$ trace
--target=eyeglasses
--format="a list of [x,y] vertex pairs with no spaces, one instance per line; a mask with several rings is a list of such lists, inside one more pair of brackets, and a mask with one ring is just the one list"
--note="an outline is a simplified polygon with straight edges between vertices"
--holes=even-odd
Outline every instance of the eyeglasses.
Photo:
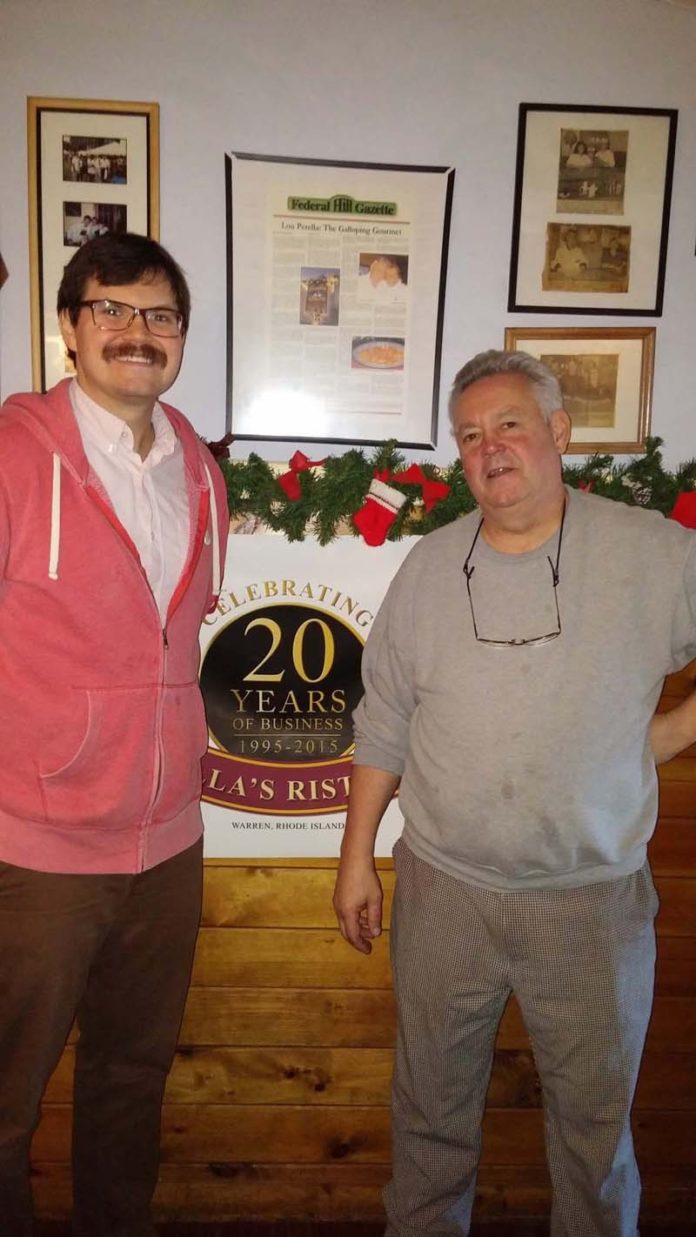
[[183,315],[171,308],[158,306],[142,309],[110,299],[98,299],[80,302],[80,306],[90,308],[95,326],[102,330],[123,331],[130,326],[136,316],[140,316],[151,334],[164,338],[172,338],[180,336],[183,330]]
[[470,583],[476,566],[468,566],[483,525],[483,517],[479,523],[472,544],[463,567],[463,572],[465,576],[473,628],[476,641],[490,647],[499,648],[545,645],[561,635],[561,622],[557,591],[559,580],[559,567],[564,523],[567,503],[565,501],[559,529],[557,552],[554,565],[549,555],[547,559],[552,575],[553,592],[556,614],[556,629],[541,636],[527,638],[523,637],[506,640],[489,639],[479,635]]

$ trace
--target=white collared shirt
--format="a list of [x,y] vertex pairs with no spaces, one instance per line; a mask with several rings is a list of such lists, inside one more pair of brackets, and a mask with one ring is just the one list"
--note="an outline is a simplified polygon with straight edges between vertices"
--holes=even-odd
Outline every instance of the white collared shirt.
[[71,400],[87,458],[107,494],[116,515],[135,545],[163,622],[186,559],[190,537],[190,516],[185,477],[183,448],[169,420],[159,404],[155,404],[152,419],[154,443],[144,461],[135,450],[132,431],[122,419],[99,406],[73,381],[70,388]]

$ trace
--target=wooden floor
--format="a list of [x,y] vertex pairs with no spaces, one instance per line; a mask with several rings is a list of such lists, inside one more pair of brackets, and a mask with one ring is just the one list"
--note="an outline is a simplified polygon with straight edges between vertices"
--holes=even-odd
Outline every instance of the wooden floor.
[[[258,1223],[248,1221],[239,1223],[187,1224],[169,1223],[158,1227],[158,1237],[382,1237],[384,1230],[383,1224],[346,1223],[314,1224],[303,1222]],[[511,1219],[507,1221],[482,1222],[473,1226],[471,1237],[548,1237],[548,1221]],[[693,1221],[680,1224],[641,1225],[640,1237],[696,1237],[696,1216]],[[36,1226],[36,1237],[70,1237],[70,1226],[65,1224],[42,1222]]]

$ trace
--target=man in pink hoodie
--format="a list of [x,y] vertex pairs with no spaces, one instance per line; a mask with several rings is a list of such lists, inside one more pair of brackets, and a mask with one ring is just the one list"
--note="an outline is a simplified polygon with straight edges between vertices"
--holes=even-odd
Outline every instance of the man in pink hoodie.
[[158,401],[180,371],[191,300],[183,271],[163,248],[143,236],[108,234],[84,245],[66,267],[57,298],[61,329],[78,374],[43,394],[12,395],[0,417],[0,928],[0,1227],[13,1237],[30,1236],[29,1149],[44,1089],[76,1018],[73,1151],[75,1237],[151,1237],[150,1200],[157,1180],[162,1096],[182,1017],[200,912],[202,863],[201,768],[208,732],[197,679],[199,626],[218,595],[228,526],[225,484],[215,462],[181,413]]

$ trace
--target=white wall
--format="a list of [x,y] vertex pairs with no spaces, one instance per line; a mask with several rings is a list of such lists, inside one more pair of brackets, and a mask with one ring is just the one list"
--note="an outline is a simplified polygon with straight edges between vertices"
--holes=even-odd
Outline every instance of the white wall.
[[[679,108],[679,126],[663,317],[643,320],[658,327],[652,431],[664,438],[668,465],[696,454],[696,257],[696,12],[652,0],[429,0],[118,0],[114,5],[86,0],[0,0],[0,248],[11,276],[0,296],[0,375],[2,395],[31,386],[27,234],[26,101],[27,95],[158,101],[161,109],[161,239],[189,273],[195,310],[183,368],[172,395],[206,437],[219,437],[224,429],[226,327],[224,153],[233,149],[272,154],[456,166],[442,367],[442,405],[454,371],[478,349],[502,345],[504,325],[574,324],[570,316],[506,314],[518,103],[522,101]],[[293,447],[291,432],[288,444],[264,444],[257,449],[268,458],[286,459]],[[644,319],[583,317],[576,325],[636,325]],[[443,411],[436,459],[449,459],[451,448]],[[256,446],[243,443],[239,455]]]

